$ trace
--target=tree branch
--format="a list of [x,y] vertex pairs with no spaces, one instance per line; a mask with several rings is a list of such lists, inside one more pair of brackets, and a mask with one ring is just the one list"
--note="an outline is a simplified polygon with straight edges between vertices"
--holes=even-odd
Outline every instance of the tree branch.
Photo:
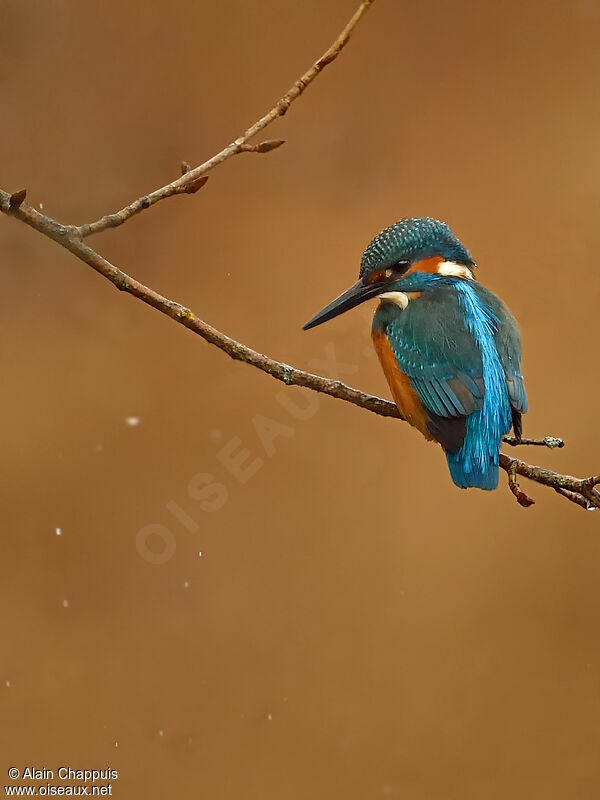
[[77,227],[77,235],[81,238],[119,226],[135,215],[159,201],[181,193],[189,193],[188,187],[215,167],[231,157],[242,152],[251,152],[266,153],[283,144],[284,140],[272,140],[253,145],[245,144],[251,139],[278,118],[284,116],[293,102],[301,95],[323,69],[337,58],[348,42],[354,30],[374,0],[362,0],[358,9],[337,38],[325,52],[290,88],[283,96],[267,113],[254,123],[239,137],[198,167],[189,170],[176,180],[139,198],[119,211],[105,216],[98,220]]
[[[140,198],[120,211],[83,226],[65,225],[25,204],[26,190],[10,193],[0,189],[0,212],[19,220],[65,248],[108,280],[118,289],[130,294],[184,326],[231,357],[255,367],[288,385],[304,387],[345,401],[381,416],[403,419],[395,404],[348,386],[341,382],[309,373],[263,355],[219,331],[202,320],[185,306],[162,295],[138,281],[111,263],[83,241],[85,237],[122,224],[139,212],[162,199],[181,193],[194,193],[206,183],[208,170],[240,152],[269,152],[282,144],[284,140],[270,140],[254,145],[248,144],[248,140],[268,126],[276,118],[285,114],[291,104],[326,66],[336,58],[347,43],[354,29],[374,0],[363,0],[352,18],[332,45],[292,87],[271,110],[246,130],[244,134],[203,164],[193,169],[182,161],[181,177],[166,186]],[[515,477],[519,475],[551,488],[571,501],[588,510],[600,509],[600,493],[595,487],[600,484],[600,475],[579,479],[530,464],[500,452],[499,464],[508,474],[509,488],[522,506],[527,507],[534,502],[519,486]],[[533,445],[551,448],[562,447],[565,442],[554,437],[518,440],[513,437],[504,437],[508,445]]]

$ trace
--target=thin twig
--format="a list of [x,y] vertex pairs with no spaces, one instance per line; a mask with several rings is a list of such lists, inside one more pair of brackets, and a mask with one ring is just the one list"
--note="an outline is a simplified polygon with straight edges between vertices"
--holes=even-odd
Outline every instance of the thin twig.
[[552,449],[559,448],[563,448],[565,443],[563,439],[557,437],[547,436],[540,439],[535,439],[523,437],[519,438],[512,436],[503,436],[503,442],[511,446],[529,445],[534,446],[543,446]]
[[266,153],[283,144],[283,140],[274,140],[249,147],[246,143],[269,125],[276,119],[285,115],[291,105],[306,89],[323,69],[337,58],[348,42],[354,30],[374,0],[362,0],[361,4],[348,23],[334,42],[325,52],[290,88],[267,113],[253,124],[239,137],[218,153],[197,167],[189,170],[172,182],[141,197],[115,213],[109,214],[93,222],[81,225],[76,230],[79,237],[83,238],[110,228],[118,227],[136,214],[162,200],[175,195],[188,192],[187,186],[229,158],[242,152],[253,152]]
[[589,511],[595,510],[595,506],[592,504],[584,497],[580,494],[566,489],[559,488],[555,488],[555,491],[562,496],[566,497],[567,499],[576,504]]
[[509,488],[510,490],[516,498],[519,505],[526,508],[536,503],[535,501],[521,489],[516,477],[516,463],[514,460],[507,469],[508,481]]
[[[517,474],[532,480],[538,483],[552,488],[566,498],[588,509],[600,508],[600,494],[594,487],[600,484],[600,474],[581,479],[572,476],[561,474],[551,470],[527,463],[509,456],[504,453],[499,453],[499,466],[513,476]],[[587,507],[578,501],[573,495],[578,495],[588,501]]]

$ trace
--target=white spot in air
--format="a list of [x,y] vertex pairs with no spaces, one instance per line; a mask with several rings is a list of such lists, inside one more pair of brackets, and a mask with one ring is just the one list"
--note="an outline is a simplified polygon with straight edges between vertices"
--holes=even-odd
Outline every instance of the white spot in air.
[[5,685],[8,688],[12,687],[11,686],[11,682],[10,680],[6,680]]
[[55,535],[57,536],[61,536],[62,534],[62,528],[58,527],[56,527],[55,530]]
[[115,748],[118,748],[119,746],[118,740],[117,742],[116,740],[114,744]]
[[161,728],[158,733],[160,737],[163,737],[164,736],[164,732]]
[[40,203],[39,206],[40,210],[42,210],[44,208],[43,203]]
[[65,608],[69,607],[69,601],[65,599],[62,602],[62,606]]
[[271,713],[267,714],[267,720],[272,720],[273,718],[273,717]]
[[188,589],[190,585],[190,584],[187,580],[183,583],[183,587],[186,589]]
[[130,416],[125,418],[125,423],[130,427],[135,427],[139,425],[140,423],[140,418],[136,416]]
[[198,552],[198,557],[202,558],[201,557],[203,556],[203,552],[201,551]]

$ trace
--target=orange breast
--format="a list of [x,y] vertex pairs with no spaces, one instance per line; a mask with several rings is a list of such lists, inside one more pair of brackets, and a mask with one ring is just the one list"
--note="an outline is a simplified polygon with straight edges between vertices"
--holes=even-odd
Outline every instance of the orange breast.
[[410,383],[408,376],[401,372],[387,337],[382,330],[374,330],[373,335],[373,342],[392,393],[395,402],[399,410],[408,422],[420,431],[425,438],[429,440],[435,439],[428,430],[426,412],[416,392]]

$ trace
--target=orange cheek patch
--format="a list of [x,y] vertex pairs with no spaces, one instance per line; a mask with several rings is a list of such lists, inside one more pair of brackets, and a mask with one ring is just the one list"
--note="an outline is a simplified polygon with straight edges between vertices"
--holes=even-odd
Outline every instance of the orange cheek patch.
[[373,342],[396,404],[399,410],[409,423],[423,434],[426,439],[434,440],[427,426],[427,417],[423,406],[416,392],[410,383],[408,376],[401,372],[386,335],[380,330],[374,330],[373,335]]
[[424,272],[434,274],[438,272],[439,265],[445,260],[438,256],[429,258],[413,263],[404,275],[416,272]]
[[[444,260],[444,259],[438,256],[433,257],[416,262],[399,277],[415,272],[437,273],[439,266]],[[368,283],[371,284],[386,278],[386,270],[382,269],[371,273],[368,278]]]

